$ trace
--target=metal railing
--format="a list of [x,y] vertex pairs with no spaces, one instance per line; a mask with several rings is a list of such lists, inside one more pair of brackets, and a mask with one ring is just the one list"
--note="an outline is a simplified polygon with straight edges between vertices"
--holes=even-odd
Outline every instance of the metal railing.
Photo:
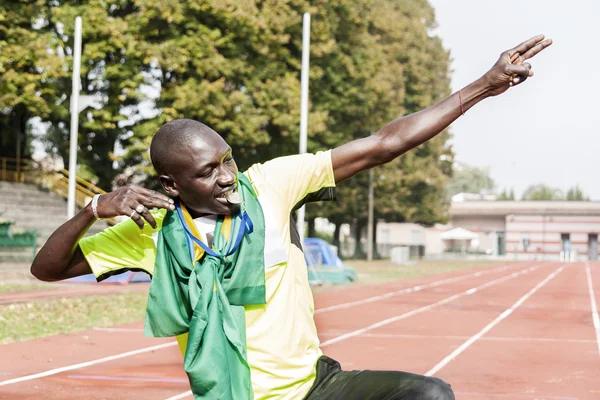
[[18,158],[0,157],[0,180],[12,182],[24,183],[29,176],[36,173],[39,169],[38,163],[31,159],[23,158]]
[[[64,169],[57,171],[44,169],[39,163],[34,160],[21,158],[22,159],[14,158],[0,157],[0,181],[4,181],[20,183],[32,183],[46,188],[68,200],[68,171]],[[80,177],[77,176],[75,188],[75,202],[78,207],[82,208],[86,206],[96,194],[105,194],[106,191]],[[106,221],[109,225],[113,225],[118,222],[114,219],[107,219]]]

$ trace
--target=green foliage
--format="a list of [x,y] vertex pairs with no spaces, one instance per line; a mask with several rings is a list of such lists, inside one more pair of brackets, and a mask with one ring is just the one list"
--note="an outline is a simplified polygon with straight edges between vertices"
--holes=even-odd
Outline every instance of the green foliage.
[[[134,1],[114,0],[105,2],[64,2],[52,9],[51,21],[56,25],[54,32],[58,40],[60,48],[67,54],[72,54],[74,19],[79,14],[83,20],[83,39],[81,74],[82,94],[91,94],[102,97],[102,106],[99,110],[88,108],[80,114],[78,161],[95,172],[97,185],[110,189],[115,172],[113,166],[115,144],[128,135],[128,120],[137,118],[139,101],[143,98],[140,89],[144,81],[142,66],[142,54],[137,45],[136,16],[139,11]],[[50,121],[55,128],[63,126],[59,131],[68,144],[68,132],[61,123],[67,114],[68,100],[56,110]],[[71,92],[71,82],[67,80],[63,83],[66,91]],[[69,63],[70,72],[73,66]]]
[[585,195],[579,185],[576,185],[568,190],[566,198],[566,200],[571,201],[590,201],[590,197]]
[[42,21],[49,16],[50,10],[45,1],[18,0],[20,1],[2,2],[0,8],[0,156],[9,157],[26,157],[30,155],[30,144],[28,132],[28,122],[33,116],[47,117],[50,113],[57,96],[55,89],[56,82],[64,73],[62,60],[56,51],[54,38],[47,24]]
[[[351,15],[339,26],[341,33],[330,35],[337,49],[329,66],[321,68],[325,73],[317,85],[311,83],[313,107],[321,98],[328,111],[327,134],[341,140],[332,145],[338,145],[352,138],[364,137],[395,118],[424,109],[449,94],[449,55],[443,48],[439,39],[428,32],[435,26],[433,10],[426,1],[372,1],[360,16]],[[412,221],[429,225],[446,219],[447,202],[444,198],[444,189],[452,169],[452,152],[447,143],[450,134],[445,131],[432,140],[386,165],[378,167],[375,171],[375,217],[397,222]],[[366,224],[368,173],[363,173],[337,186],[339,201],[334,204],[310,204],[307,212],[326,216],[334,223],[351,222],[354,218],[360,229]]]
[[528,200],[539,201],[544,200],[548,201],[559,200],[564,200],[564,194],[560,189],[554,188],[544,184],[530,185],[523,193],[522,200]]
[[447,192],[449,196],[459,193],[474,193],[479,194],[483,192],[489,192],[494,191],[495,183],[491,175],[489,167],[482,168],[463,165],[461,165],[454,169],[453,175],[447,187]]
[[[311,38],[310,107],[308,147],[309,152],[334,148],[353,139],[369,135],[393,119],[424,109],[449,94],[449,55],[432,31],[436,24],[433,10],[426,0],[287,0],[207,0],[202,2],[169,0],[43,1],[32,2],[23,0],[4,7],[0,28],[2,77],[0,81],[0,121],[26,121],[35,115],[50,126],[45,139],[48,151],[66,159],[68,155],[69,97],[71,92],[72,48],[75,15],[83,17],[82,94],[100,95],[104,101],[101,110],[87,109],[80,116],[78,157],[82,171],[94,171],[96,184],[109,190],[114,176],[123,172],[137,180],[156,182],[147,151],[154,132],[166,121],[181,117],[200,120],[219,132],[232,145],[240,170],[277,156],[298,152],[302,34],[302,13],[312,14]],[[376,218],[432,224],[446,220],[445,186],[452,172],[452,151],[447,142],[450,134],[446,131],[419,148],[376,170]],[[325,216],[335,223],[355,221],[360,225],[366,222],[367,173],[340,184],[338,204],[312,204],[307,214]],[[112,153],[117,144],[127,151],[122,157]]]
[[27,138],[27,122],[33,117],[38,117],[49,126],[47,136],[43,138],[48,153],[62,157],[67,165],[69,142],[69,129],[74,20],[77,15],[83,16],[83,28],[81,78],[81,94],[94,94],[104,98],[101,110],[87,109],[80,114],[78,161],[84,169],[92,170],[99,185],[109,188],[113,175],[113,152],[116,142],[127,135],[126,121],[131,117],[135,118],[141,95],[139,90],[144,80],[141,68],[141,54],[136,46],[135,23],[130,26],[130,17],[138,10],[134,1],[87,2],[83,1],[22,1],[4,2],[0,20],[0,41],[3,50],[0,55],[0,120],[3,155],[12,155],[16,138],[20,136],[25,156],[30,153]]
[[508,189],[505,189],[498,195],[497,200],[512,201],[516,200],[513,187],[511,188],[509,192]]

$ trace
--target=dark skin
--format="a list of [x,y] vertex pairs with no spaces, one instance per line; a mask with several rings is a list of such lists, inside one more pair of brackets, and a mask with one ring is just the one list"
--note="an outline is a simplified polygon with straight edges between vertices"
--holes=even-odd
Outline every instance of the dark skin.
[[[460,97],[462,97],[462,110],[465,112],[485,98],[499,95],[527,80],[533,73],[528,60],[553,43],[540,34],[503,53],[493,67],[480,78],[464,88],[425,110],[394,120],[382,128],[374,135],[353,141],[333,149],[331,154],[334,175],[336,183],[343,181],[362,171],[389,162],[437,135],[461,115]],[[159,178],[163,188],[169,196],[180,198],[194,218],[207,215],[229,215],[237,212],[238,207],[229,204],[222,198],[228,191],[236,190],[238,169],[231,154],[231,147],[215,132],[198,135],[189,146],[178,150],[169,161],[165,171],[159,171]],[[74,217],[56,230],[40,250],[31,267],[32,274],[42,281],[56,281],[91,273],[90,267],[77,244],[95,220],[90,204]],[[148,210],[152,208],[174,209],[173,199],[162,194],[134,185],[128,185],[99,197],[97,213],[102,219],[124,215],[131,217],[141,229],[145,222],[156,228],[156,222]],[[134,211],[140,205],[145,206],[142,214]]]
[[240,206],[228,203],[224,197],[228,192],[236,190],[238,169],[232,155],[231,147],[216,132],[212,131],[210,135],[200,135],[188,146],[178,150],[176,159],[169,164],[168,170],[161,174],[159,178],[163,188],[169,196],[180,198],[190,212],[191,216],[195,218],[207,215],[226,215],[235,214]]

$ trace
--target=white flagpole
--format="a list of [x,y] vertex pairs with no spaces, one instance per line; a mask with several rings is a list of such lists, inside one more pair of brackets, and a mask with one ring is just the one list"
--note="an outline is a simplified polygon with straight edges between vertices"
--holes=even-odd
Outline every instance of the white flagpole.
[[[309,80],[310,28],[310,14],[304,12],[303,20],[302,60],[301,81],[301,104],[300,127],[299,152],[301,154],[306,153],[307,149],[307,136],[308,114],[308,100]],[[304,224],[305,216],[305,207],[303,206],[298,210],[297,219],[297,227],[301,242],[301,244],[305,236]]]
[[80,73],[82,30],[82,19],[78,16],[75,20],[74,47],[73,60],[72,93],[70,101],[71,122],[70,131],[69,173],[68,192],[68,219],[72,218],[75,214],[75,192],[76,176],[78,127],[78,122],[79,106],[78,106],[80,87]]

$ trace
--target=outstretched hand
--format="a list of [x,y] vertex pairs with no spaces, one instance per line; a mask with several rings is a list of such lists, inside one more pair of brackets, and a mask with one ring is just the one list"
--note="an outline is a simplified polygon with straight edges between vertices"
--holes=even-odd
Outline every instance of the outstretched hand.
[[539,35],[524,42],[512,49],[503,52],[498,60],[490,70],[484,76],[489,87],[489,95],[495,96],[503,93],[513,86],[521,84],[528,78],[534,75],[531,68],[531,64],[525,61],[534,56],[553,43],[551,39],[545,39],[544,35]]

